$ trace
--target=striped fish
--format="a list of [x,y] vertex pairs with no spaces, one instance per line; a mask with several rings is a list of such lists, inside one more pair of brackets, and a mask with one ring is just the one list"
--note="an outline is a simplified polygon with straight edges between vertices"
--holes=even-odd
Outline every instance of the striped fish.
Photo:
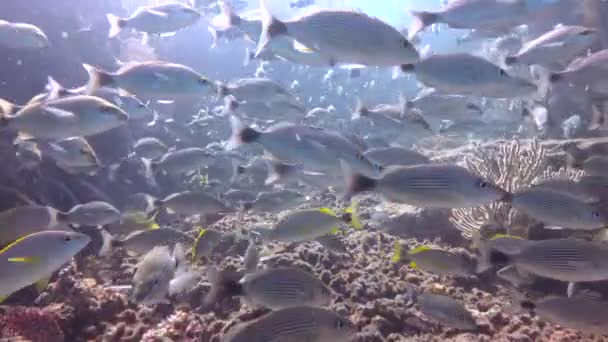
[[396,166],[388,168],[378,180],[358,174],[351,175],[349,183],[347,197],[366,191],[375,191],[379,193],[389,201],[421,207],[446,208],[460,208],[475,207],[489,204],[506,196],[506,192],[490,182],[473,174],[466,169],[455,165],[418,165],[414,166]]
[[608,247],[593,242],[571,239],[551,239],[526,243],[519,253],[510,255],[505,258],[515,265],[520,270],[544,277],[557,280],[569,282],[579,282],[608,280]]
[[430,293],[423,293],[418,299],[418,303],[422,312],[440,323],[448,327],[464,330],[476,330],[477,326],[474,318],[470,312],[459,302],[448,296]]
[[540,187],[533,187],[513,194],[511,201],[512,207],[544,223],[549,226],[556,226],[577,229],[597,229],[606,226],[608,222],[606,218],[594,205],[586,203],[576,197],[566,193]]
[[222,342],[277,342],[281,341],[298,342],[341,342],[352,341],[357,330],[350,321],[327,309],[304,306],[299,306],[275,311],[251,322],[241,324],[234,327],[223,337]]

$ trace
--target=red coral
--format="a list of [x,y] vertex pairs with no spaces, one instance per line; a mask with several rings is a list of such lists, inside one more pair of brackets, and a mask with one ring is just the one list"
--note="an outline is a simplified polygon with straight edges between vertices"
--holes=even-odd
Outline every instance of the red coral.
[[18,306],[16,307],[8,308],[6,312],[0,313],[0,335],[4,338],[20,338],[34,342],[60,342],[65,341],[65,337],[57,322],[55,315],[51,312],[40,308]]

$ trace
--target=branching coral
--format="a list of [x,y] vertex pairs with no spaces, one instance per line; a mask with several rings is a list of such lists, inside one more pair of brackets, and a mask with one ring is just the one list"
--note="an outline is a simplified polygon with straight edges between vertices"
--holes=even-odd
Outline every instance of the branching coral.
[[[547,166],[546,149],[537,139],[531,140],[529,144],[524,145],[517,139],[510,141],[502,141],[491,145],[481,146],[465,158],[465,166],[473,172],[493,182],[507,191],[512,191],[529,186],[542,175]],[[490,205],[476,208],[458,209],[453,209],[450,222],[462,232],[463,237],[471,239],[474,232],[478,231],[482,225],[492,222],[505,227],[511,227],[511,223],[522,220],[519,214],[513,211],[509,203],[498,202]]]

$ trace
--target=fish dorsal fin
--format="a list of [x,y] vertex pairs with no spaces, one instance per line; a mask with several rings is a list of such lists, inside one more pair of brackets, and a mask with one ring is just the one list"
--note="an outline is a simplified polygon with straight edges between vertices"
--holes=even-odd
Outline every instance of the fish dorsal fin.
[[431,250],[433,249],[428,246],[424,245],[417,247],[409,251],[408,250],[408,254],[412,255],[419,254],[419,253]]

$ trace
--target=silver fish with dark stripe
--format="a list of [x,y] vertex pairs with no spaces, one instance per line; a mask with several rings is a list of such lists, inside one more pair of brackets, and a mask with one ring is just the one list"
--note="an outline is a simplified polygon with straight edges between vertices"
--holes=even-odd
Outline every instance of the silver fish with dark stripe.
[[341,342],[352,341],[356,332],[356,328],[350,321],[327,309],[303,306],[299,306],[275,311],[251,322],[240,324],[230,330],[223,338],[221,342],[264,342],[275,341],[304,342]]
[[514,208],[523,212],[535,219],[541,221],[547,225],[578,229],[598,229],[608,225],[608,220],[594,205],[586,203],[574,196],[564,193],[540,187],[535,187],[514,193],[510,202]]
[[275,310],[302,305],[315,306],[325,306],[329,304],[331,299],[331,290],[312,274],[297,268],[289,267],[268,269],[253,273],[248,273],[238,281],[223,276],[212,277],[213,288],[211,293],[222,293],[228,296],[242,296],[246,302],[255,306],[261,306]]
[[521,246],[521,249],[517,252],[506,254],[494,249],[489,255],[491,264],[514,264],[519,270],[543,277],[568,282],[582,282],[608,280],[608,247],[598,243],[572,239],[551,239],[539,241],[529,241]]
[[417,165],[415,166],[399,166],[389,167],[380,178],[376,179],[357,174],[353,174],[349,180],[347,197],[366,191],[376,191],[389,201],[421,207],[446,208],[465,208],[486,205],[503,198],[507,193],[499,187],[459,166],[451,165]]

